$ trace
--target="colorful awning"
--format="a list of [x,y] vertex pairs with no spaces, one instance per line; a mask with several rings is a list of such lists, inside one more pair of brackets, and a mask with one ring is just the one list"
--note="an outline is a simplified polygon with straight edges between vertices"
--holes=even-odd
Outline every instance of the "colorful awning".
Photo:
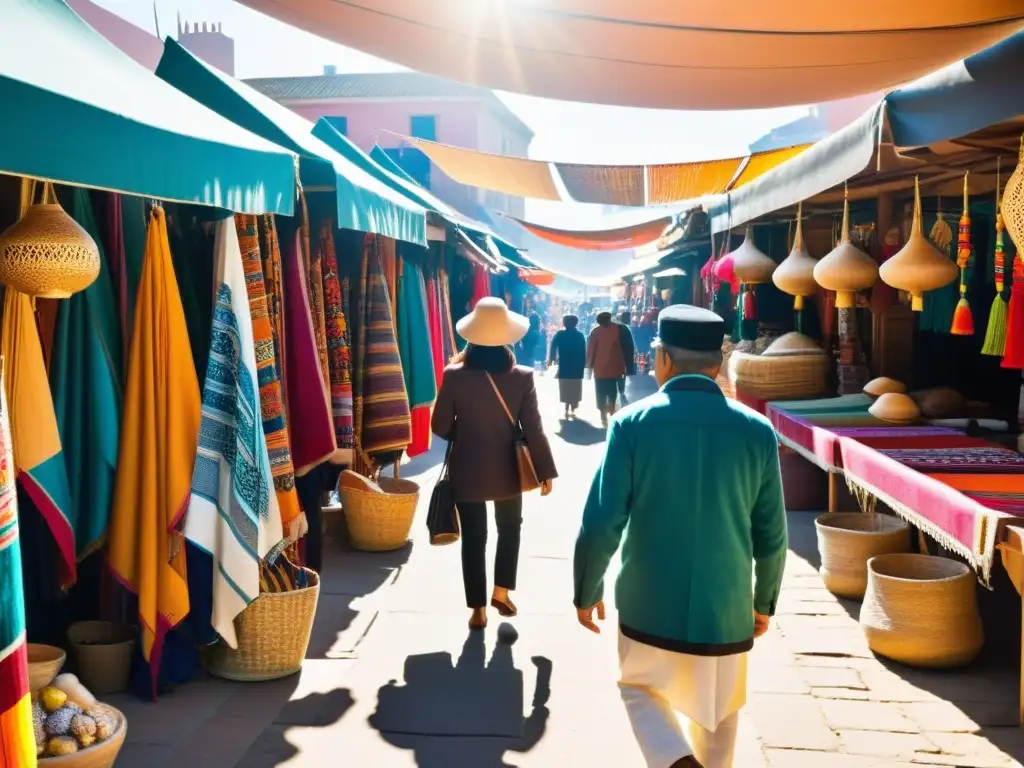
[[604,230],[574,230],[554,228],[511,217],[532,233],[550,242],[576,249],[590,251],[614,251],[629,248],[636,248],[656,242],[676,219],[672,215],[630,226]]
[[[547,200],[634,207],[671,204],[721,193],[748,183],[777,165],[801,153],[811,145],[807,144],[755,153],[751,155],[702,161],[648,165],[593,165],[553,162],[497,155],[404,136],[399,137],[423,152],[451,178],[463,184],[484,188],[506,194]],[[567,197],[560,194],[556,179],[566,191]]]
[[748,0],[723,0],[713,3],[618,0],[435,0],[429,3],[395,0],[241,0],[244,4],[315,34],[419,71],[468,83],[547,98],[627,106],[695,110],[762,108],[822,102],[894,87],[989,46],[1024,27],[1024,11],[1019,0],[934,0],[924,3],[865,0],[855,6],[799,0],[753,3]]
[[172,201],[206,204],[244,213],[276,213],[292,215],[295,196],[295,155],[216,114],[153,75],[94,31],[61,0],[4,0],[0,28],[0,101],[4,106],[0,127],[0,172]]
[[338,227],[381,235],[426,246],[426,211],[419,203],[400,193],[342,155],[313,135],[313,124],[287,108],[262,95],[247,85],[207,65],[173,40],[168,39],[156,73],[159,78],[238,125],[300,155],[303,184],[312,189],[319,187],[332,190],[336,197]]

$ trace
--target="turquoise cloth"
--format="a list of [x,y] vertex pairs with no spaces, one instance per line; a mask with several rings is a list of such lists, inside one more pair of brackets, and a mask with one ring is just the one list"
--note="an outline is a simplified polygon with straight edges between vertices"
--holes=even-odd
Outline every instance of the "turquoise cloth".
[[436,381],[427,313],[425,280],[420,266],[414,262],[403,258],[397,291],[398,336],[399,348],[410,408],[414,408],[433,405],[437,395]]
[[60,303],[54,333],[50,367],[50,380],[71,499],[68,515],[75,534],[76,556],[80,560],[102,545],[108,525],[117,463],[123,379],[122,340],[115,295],[104,250],[88,192],[80,187],[72,191],[71,216],[95,239],[101,255],[101,273],[90,286]]
[[[61,0],[4,0],[0,30],[0,102],[6,106],[0,125],[0,168],[6,173],[169,200],[217,205],[237,212],[293,214],[295,196],[295,155],[232,124],[161,80],[103,38]],[[42,48],[25,48],[33,40]]]
[[587,499],[575,552],[575,604],[587,608],[603,598],[604,577],[611,558],[622,543],[622,565],[616,586],[616,602],[623,631],[655,638],[680,646],[749,646],[753,636],[753,611],[770,616],[776,609],[787,552],[787,531],[776,436],[769,420],[724,395],[713,381],[703,376],[680,376],[667,383],[659,392],[620,411],[612,421],[604,457]]

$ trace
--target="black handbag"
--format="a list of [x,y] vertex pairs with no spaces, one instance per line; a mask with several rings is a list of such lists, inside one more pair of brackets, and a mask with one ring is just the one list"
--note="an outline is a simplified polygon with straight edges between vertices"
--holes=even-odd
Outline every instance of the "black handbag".
[[440,476],[433,489],[430,500],[427,518],[427,524],[431,544],[438,546],[445,545],[457,542],[460,537],[460,525],[455,500],[454,491],[449,472],[449,462],[453,441],[449,441],[446,451],[445,457]]

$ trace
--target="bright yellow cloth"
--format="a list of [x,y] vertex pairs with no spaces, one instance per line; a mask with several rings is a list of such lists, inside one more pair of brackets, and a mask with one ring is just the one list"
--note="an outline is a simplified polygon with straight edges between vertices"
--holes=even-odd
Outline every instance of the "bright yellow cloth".
[[175,529],[189,502],[201,412],[200,391],[192,359],[184,314],[172,264],[164,212],[157,206],[150,216],[143,269],[140,279],[128,367],[117,476],[109,538],[110,566],[122,583],[138,595],[143,651],[156,677],[163,634],[186,617],[189,609],[183,536]]
[[0,768],[35,768],[37,761],[31,711],[31,698],[27,693],[10,709],[0,714]]

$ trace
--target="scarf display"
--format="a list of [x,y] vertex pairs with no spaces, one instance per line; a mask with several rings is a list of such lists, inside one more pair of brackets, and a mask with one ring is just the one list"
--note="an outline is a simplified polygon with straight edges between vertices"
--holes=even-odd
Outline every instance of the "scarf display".
[[311,248],[311,230],[308,209],[304,194],[300,194],[302,218],[300,242],[303,266],[308,294],[310,317],[315,337],[319,368],[325,391],[330,389],[327,333],[323,281],[322,251],[319,245],[315,248]]
[[490,288],[490,283],[487,271],[481,266],[477,265],[472,267],[473,271],[472,297],[469,310],[472,310],[481,299],[491,295]]
[[305,274],[302,268],[298,232],[286,242],[283,263],[285,296],[284,307],[285,392],[296,475],[300,477],[330,458],[336,449],[330,405],[321,376],[318,349],[309,306]]
[[427,317],[431,346],[431,352],[435,377],[435,384],[439,391],[444,368],[446,364],[444,354],[444,344],[442,327],[441,304],[439,292],[439,281],[436,274],[426,280]]
[[267,309],[274,346],[274,356],[278,379],[283,393],[286,399],[286,355],[284,345],[284,292],[283,269],[278,236],[273,215],[263,215],[259,221],[259,235],[260,253],[263,260],[263,273],[267,302]]
[[327,337],[328,368],[331,404],[335,435],[338,452],[334,458],[340,463],[351,463],[354,449],[354,426],[351,354],[348,329],[344,309],[333,235],[333,221],[327,220],[322,223],[319,235],[320,260],[322,267],[323,291]]
[[454,319],[449,276],[446,269],[440,268],[438,274],[438,285],[441,314],[443,358],[446,364],[454,357],[458,350],[454,325]]
[[372,462],[376,454],[405,450],[411,441],[411,417],[403,370],[393,323],[392,304],[379,254],[379,243],[388,239],[368,234],[365,241],[361,280],[362,318],[360,328],[361,369],[357,368],[361,378],[361,392],[357,393],[358,438],[360,452]]
[[305,534],[306,524],[296,492],[286,412],[278,371],[272,325],[270,318],[261,256],[258,218],[250,215],[235,215],[235,223],[249,302],[263,431],[286,541],[292,543]]
[[420,266],[414,261],[403,258],[398,283],[398,305],[397,326],[399,351],[411,415],[411,441],[407,449],[408,456],[413,457],[429,451],[431,443],[431,410],[437,395],[437,384],[427,306],[426,286]]
[[0,768],[32,768],[37,765],[36,749],[31,710],[31,693],[29,689],[25,607],[18,523],[18,511],[8,405],[6,400],[2,366],[0,362],[0,581],[5,587],[0,593]]
[[112,573],[128,590],[137,595],[142,653],[149,665],[154,698],[165,634],[181,622],[190,611],[183,539],[177,528],[189,502],[201,414],[200,393],[194,365],[181,363],[191,359],[185,318],[173,270],[164,210],[156,206],[151,213],[136,307],[127,374],[118,465],[109,533],[109,563]]
[[17,480],[39,510],[55,541],[60,554],[58,568],[61,583],[66,586],[73,584],[77,576],[74,516],[60,436],[31,298],[8,287],[5,293],[2,335],[2,356],[5,362],[5,385],[7,402],[11,404],[10,419],[14,465]]
[[401,266],[398,260],[395,240],[384,237],[377,237],[375,247],[387,290],[391,309],[391,318],[397,318],[397,286],[398,276]]
[[105,541],[116,476],[122,394],[122,346],[124,339],[119,328],[116,295],[88,192],[81,188],[74,188],[71,208],[72,216],[98,244],[100,256],[100,274],[90,286],[60,303],[51,358],[50,377],[54,407],[69,484],[76,555],[79,562],[98,549]]
[[217,222],[215,242],[217,288],[208,367],[203,395],[198,447],[192,479],[190,504],[183,528],[186,538],[214,558],[212,626],[230,648],[238,648],[234,620],[260,593],[260,561],[283,543],[284,535],[263,428],[253,329],[249,307],[247,282],[233,217]]

